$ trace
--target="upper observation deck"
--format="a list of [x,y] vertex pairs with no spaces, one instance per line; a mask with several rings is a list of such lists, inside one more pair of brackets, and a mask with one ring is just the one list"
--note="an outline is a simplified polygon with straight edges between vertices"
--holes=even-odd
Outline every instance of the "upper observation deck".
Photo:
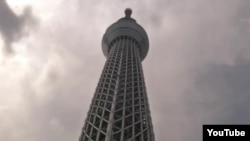
[[143,27],[138,24],[137,23],[135,19],[131,18],[132,11],[130,8],[126,8],[128,9],[125,9],[125,17],[122,18],[108,27],[103,37],[102,42],[102,49],[105,56],[107,57],[109,52],[108,52],[112,46],[112,42],[116,39],[122,36],[126,36],[131,38],[135,40],[138,44],[138,48],[140,52],[140,56],[142,61],[146,56],[148,52],[149,46],[149,42],[147,34],[143,28]]

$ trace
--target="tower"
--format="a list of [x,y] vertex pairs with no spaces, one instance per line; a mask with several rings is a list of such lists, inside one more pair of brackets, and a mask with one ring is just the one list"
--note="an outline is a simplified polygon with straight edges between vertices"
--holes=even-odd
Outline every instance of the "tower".
[[125,16],[110,26],[105,33],[102,40],[102,50],[107,59],[103,70],[95,93],[80,137],[79,141],[154,141],[154,136],[148,101],[141,62],[146,57],[149,47],[149,43],[147,35],[144,29],[131,17],[132,11],[129,7],[125,11]]

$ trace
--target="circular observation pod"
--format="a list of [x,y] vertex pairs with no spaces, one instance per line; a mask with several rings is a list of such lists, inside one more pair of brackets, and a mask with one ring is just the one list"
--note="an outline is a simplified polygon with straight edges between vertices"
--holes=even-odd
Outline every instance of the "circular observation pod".
[[109,52],[108,52],[112,46],[111,45],[112,42],[116,39],[122,36],[127,36],[133,38],[138,44],[138,49],[140,52],[140,56],[142,61],[146,56],[148,52],[149,46],[149,42],[147,34],[143,28],[138,24],[135,22],[137,21],[132,18],[131,17],[132,11],[130,8],[126,8],[128,9],[125,9],[125,17],[124,17],[120,19],[116,22],[110,26],[109,26],[104,35],[102,41],[102,49],[105,56],[106,57],[108,57]]

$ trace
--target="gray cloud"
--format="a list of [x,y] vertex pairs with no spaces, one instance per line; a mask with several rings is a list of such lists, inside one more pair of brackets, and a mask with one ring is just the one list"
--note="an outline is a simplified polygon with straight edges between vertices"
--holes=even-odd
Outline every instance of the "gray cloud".
[[63,1],[53,19],[46,23],[42,23],[39,33],[34,34],[34,42],[30,41],[26,44],[35,48],[28,48],[36,55],[31,60],[42,60],[42,64],[38,69],[31,65],[32,73],[23,74],[24,78],[20,81],[22,89],[22,102],[17,109],[6,110],[5,118],[0,116],[0,121],[10,121],[0,127],[0,133],[5,135],[0,136],[0,140],[11,141],[25,138],[29,141],[77,140],[86,115],[105,60],[101,50],[101,38],[107,27],[123,15],[123,9],[130,6],[134,11],[132,16],[145,28],[149,36],[150,42],[149,53],[143,63],[146,83],[155,132],[156,140],[191,141],[200,141],[202,136],[202,124],[223,124],[244,123],[249,124],[250,120],[249,104],[249,88],[250,56],[249,40],[250,34],[249,14],[250,4],[248,0],[229,0],[203,1],[199,0],[135,1],[111,1],[107,2],[97,1]]
[[8,5],[5,0],[1,0],[0,3],[0,31],[4,40],[5,46],[5,50],[8,52],[12,52],[11,44],[14,42],[18,41],[23,35],[27,34],[27,29],[24,28],[28,26],[29,28],[37,22],[37,21],[33,15],[32,14],[32,10],[30,7],[26,7],[22,15],[16,15],[11,9]]
[[[177,141],[186,140],[201,140],[202,136],[201,128],[203,124],[208,123],[212,124],[219,123],[249,123],[249,119],[242,120],[240,116],[244,115],[248,118],[250,113],[244,107],[249,107],[247,95],[249,92],[249,88],[240,91],[236,84],[241,79],[249,74],[247,71],[239,76],[235,70],[244,68],[238,66],[241,62],[239,59],[249,63],[249,55],[250,51],[248,38],[250,37],[249,30],[249,24],[243,19],[250,19],[247,15],[250,4],[248,1],[216,1],[211,2],[205,1],[177,1],[168,6],[167,1],[164,9],[159,8],[153,12],[160,14],[162,22],[160,26],[148,21],[145,16],[141,16],[142,20],[141,23],[146,23],[151,42],[149,54],[144,63],[144,67],[155,130],[157,140],[173,140]],[[230,80],[223,78],[227,71],[234,69],[231,75],[237,78],[234,83]],[[239,100],[235,100],[236,95],[241,98],[246,98],[244,103]],[[145,9],[143,13],[148,16],[149,10]],[[229,82],[231,86],[222,87]],[[246,85],[248,81],[242,81],[240,82]],[[216,69],[225,68],[220,71]],[[157,4],[152,6],[156,8]],[[235,111],[241,111],[236,114]]]

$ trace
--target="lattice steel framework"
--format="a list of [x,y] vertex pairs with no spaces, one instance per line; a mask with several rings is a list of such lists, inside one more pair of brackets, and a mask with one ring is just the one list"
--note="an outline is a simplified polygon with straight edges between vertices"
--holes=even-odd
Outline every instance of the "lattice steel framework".
[[[104,36],[103,41],[104,53],[107,59],[92,101],[88,115],[80,137],[80,141],[154,141],[154,137],[152,123],[150,115],[149,107],[141,62],[145,58],[142,58],[142,45],[144,44],[148,45],[147,34],[146,36],[145,43],[139,42],[139,40],[128,34],[118,34],[114,36],[110,43],[107,38],[118,29],[118,31],[120,27],[117,28],[117,24],[122,24],[122,28],[127,26],[122,22],[131,22],[140,28],[142,28],[130,17],[131,11],[130,9],[126,9],[126,17],[121,19],[107,30]],[[105,49],[107,49],[106,55],[105,53]]]

